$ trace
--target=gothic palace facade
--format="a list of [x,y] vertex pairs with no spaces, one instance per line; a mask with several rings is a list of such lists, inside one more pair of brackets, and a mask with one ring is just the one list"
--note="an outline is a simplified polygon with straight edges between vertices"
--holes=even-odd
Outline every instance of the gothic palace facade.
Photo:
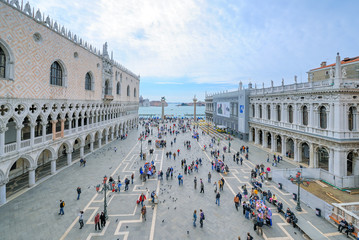
[[120,136],[126,133],[138,124],[138,101],[140,77],[113,60],[108,54],[107,43],[104,44],[102,52],[61,26],[55,21],[42,15],[40,11],[34,12],[28,2],[24,6],[17,0],[8,1],[0,0],[0,205],[6,203],[6,198],[25,188],[33,186],[38,180],[59,170],[66,165],[71,165],[75,159],[81,158]]
[[[239,90],[234,92],[248,91],[248,108],[243,111],[248,118],[249,126],[241,133],[247,136],[248,140],[270,151],[274,154],[280,154],[288,157],[302,166],[312,168],[320,168],[334,176],[342,177],[345,181],[349,181],[346,186],[359,186],[359,160],[358,156],[359,146],[359,120],[358,116],[359,100],[359,57],[351,58],[346,58],[341,61],[338,53],[335,64],[327,65],[324,61],[319,68],[313,69],[308,72],[308,82],[298,84],[295,76],[295,84],[285,85],[283,80],[281,86],[273,86],[273,82],[270,88],[256,88],[249,84],[248,89],[242,89],[241,84]],[[216,98],[224,102],[228,94],[233,99],[233,92],[225,92],[210,95],[206,94],[206,119],[212,120],[214,124],[231,127],[231,121],[222,116],[218,116],[216,112]],[[237,101],[228,101],[231,106]],[[234,118],[235,114],[231,113],[230,118]],[[230,129],[236,131],[239,129]]]

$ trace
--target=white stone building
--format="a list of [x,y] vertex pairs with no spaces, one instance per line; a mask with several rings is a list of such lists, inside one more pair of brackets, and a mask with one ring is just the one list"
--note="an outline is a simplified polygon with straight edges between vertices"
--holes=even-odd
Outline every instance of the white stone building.
[[41,178],[54,173],[65,165],[70,165],[76,159],[81,158],[120,136],[125,134],[138,124],[138,102],[140,77],[113,60],[113,55],[109,56],[106,42],[101,52],[50,18],[43,16],[39,10],[35,13],[28,2],[23,7],[18,0],[13,1],[0,1],[0,204],[6,203],[6,197],[34,184]]
[[[294,161],[305,167],[320,168],[332,178],[339,177],[345,182],[341,186],[354,187],[359,187],[359,160],[358,156],[359,144],[359,121],[357,113],[359,106],[359,75],[354,73],[349,78],[346,73],[348,67],[359,69],[359,58],[346,62],[345,60],[341,61],[338,53],[336,63],[328,66],[324,65],[320,68],[308,71],[309,82],[298,83],[295,76],[295,84],[285,85],[283,81],[281,86],[273,86],[273,82],[270,88],[253,88],[249,84],[249,108],[246,112],[249,116],[249,140],[267,149],[274,153],[289,157]],[[312,79],[315,75],[320,76],[319,71],[331,72],[324,80]],[[216,95],[211,95],[212,100]]]

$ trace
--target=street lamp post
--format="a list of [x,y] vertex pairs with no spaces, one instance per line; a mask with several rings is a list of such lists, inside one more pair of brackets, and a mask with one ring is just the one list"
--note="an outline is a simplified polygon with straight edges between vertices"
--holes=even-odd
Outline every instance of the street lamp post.
[[227,152],[231,153],[230,149],[231,147],[231,139],[230,135],[228,135],[229,137],[229,151]]
[[106,220],[108,219],[107,208],[107,201],[106,197],[107,193],[106,195],[107,191],[107,176],[105,175],[103,180],[104,190],[104,213]]
[[298,186],[298,196],[296,210],[298,211],[302,211],[302,209],[300,205],[300,184],[303,184],[303,178],[301,178],[301,173],[299,170],[296,175],[296,179]]
[[141,134],[140,138],[141,146],[140,159],[143,160],[143,155],[142,144],[143,138]]

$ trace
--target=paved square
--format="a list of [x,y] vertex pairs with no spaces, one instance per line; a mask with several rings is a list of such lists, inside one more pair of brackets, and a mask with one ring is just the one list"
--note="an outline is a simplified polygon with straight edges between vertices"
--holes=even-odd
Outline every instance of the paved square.
[[[225,153],[225,163],[230,167],[230,173],[225,175],[212,171],[210,163],[211,159],[209,150],[202,151],[203,144],[209,145],[210,137],[201,135],[199,142],[192,138],[190,132],[180,134],[176,137],[177,141],[171,146],[170,142],[174,140],[175,136],[167,134],[164,138],[167,142],[167,147],[163,149],[156,149],[154,141],[157,132],[154,128],[154,135],[149,137],[153,143],[149,146],[147,141],[143,141],[143,151],[147,153],[147,161],[154,161],[157,170],[166,171],[168,167],[174,167],[174,178],[159,180],[154,175],[144,183],[139,179],[139,168],[145,163],[139,159],[141,145],[137,138],[143,129],[139,126],[139,130],[134,130],[129,133],[128,139],[122,141],[116,140],[87,156],[87,167],[79,167],[79,163],[74,164],[58,173],[44,182],[37,185],[0,208],[1,223],[0,228],[1,239],[159,239],[235,239],[240,236],[244,239],[248,231],[256,239],[305,239],[300,231],[287,223],[282,215],[278,214],[273,207],[273,228],[263,227],[265,233],[261,237],[254,232],[252,222],[244,218],[241,207],[237,213],[233,201],[234,195],[240,191],[243,184],[249,185],[250,170],[258,163],[263,162],[267,165],[265,161],[267,153],[257,147],[250,145],[249,161],[245,160],[243,166],[239,165],[232,161],[232,154],[244,143],[238,140],[234,140],[231,147],[232,153]],[[125,193],[123,185],[120,193],[107,192],[108,210],[109,218],[105,227],[100,231],[95,231],[94,216],[103,210],[103,203],[104,193],[96,193],[95,186],[101,183],[104,175],[111,176],[116,180],[120,177],[123,184],[125,177],[130,179],[131,173],[135,173],[135,181]],[[313,225],[321,231],[326,239],[340,239],[344,236],[336,233],[336,229],[324,220],[317,218],[311,210],[304,206],[301,215],[306,216],[308,223]],[[141,193],[145,193],[148,200],[153,189],[159,193],[159,204],[154,206],[149,201],[145,202],[147,209],[147,220],[143,221],[140,215],[141,205],[137,205],[136,201]],[[263,188],[272,190],[285,205],[294,210],[296,203],[291,198],[291,194],[279,190],[275,185],[269,184]],[[184,174],[180,162],[184,157],[189,163],[200,157],[203,161],[198,173]],[[206,216],[203,229],[199,228],[199,219],[196,228],[192,226],[192,217],[194,209],[203,209]],[[222,192],[220,206],[216,206],[213,183],[223,177],[226,182]],[[60,198],[66,202],[64,217],[58,215],[58,207]],[[84,228],[79,230],[78,213],[80,209],[84,211]],[[175,160],[167,158],[165,153],[170,151],[174,152],[180,148],[180,154]],[[180,171],[184,176],[184,186],[178,186],[177,176]],[[79,185],[82,189],[81,200],[76,200],[76,189]],[[191,140],[192,150],[187,150],[183,144],[187,140]],[[200,178],[202,178],[205,186],[205,193],[200,193]],[[280,167],[293,167],[288,162],[281,162]],[[198,181],[197,188],[195,191],[193,179],[196,175]],[[208,183],[207,175],[210,171],[212,175],[212,183]],[[153,156],[148,154],[149,148],[155,148]],[[219,149],[226,145],[226,141],[221,141]],[[117,146],[117,153],[112,149]]]

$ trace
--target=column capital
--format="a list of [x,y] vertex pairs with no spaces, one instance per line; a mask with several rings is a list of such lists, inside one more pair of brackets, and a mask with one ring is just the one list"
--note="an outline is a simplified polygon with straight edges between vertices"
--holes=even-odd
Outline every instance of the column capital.
[[30,167],[29,166],[28,171],[31,171],[36,170],[37,167]]
[[66,119],[60,119],[61,124],[62,123],[66,121]]
[[35,123],[31,123],[30,126],[32,128],[36,127],[38,125]]
[[18,130],[20,130],[25,126],[21,124],[22,125],[16,125],[16,127],[14,127]]
[[9,129],[5,126],[1,126],[0,129],[0,133],[4,133]]
[[56,124],[58,121],[59,120],[51,120],[51,123]]
[[5,178],[7,179],[2,179],[0,182],[0,186],[3,185],[7,184],[9,182],[9,178]]

